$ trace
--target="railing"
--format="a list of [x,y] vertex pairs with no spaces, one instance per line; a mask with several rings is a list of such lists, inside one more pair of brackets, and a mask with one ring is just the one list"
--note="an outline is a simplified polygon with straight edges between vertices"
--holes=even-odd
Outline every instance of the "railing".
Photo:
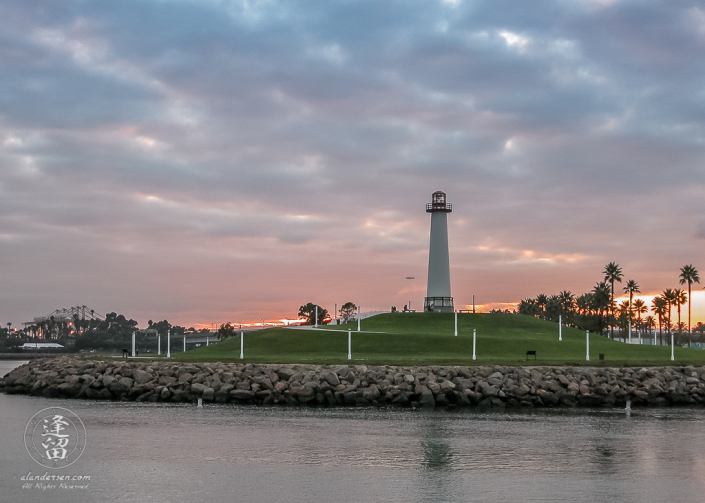
[[426,212],[437,211],[452,212],[452,204],[450,203],[427,203],[426,208]]

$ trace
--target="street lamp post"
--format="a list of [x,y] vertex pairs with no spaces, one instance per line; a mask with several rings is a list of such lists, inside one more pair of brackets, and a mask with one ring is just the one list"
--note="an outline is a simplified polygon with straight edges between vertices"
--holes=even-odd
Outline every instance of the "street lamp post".
[[472,360],[475,361],[476,359],[476,329],[473,329],[473,351]]

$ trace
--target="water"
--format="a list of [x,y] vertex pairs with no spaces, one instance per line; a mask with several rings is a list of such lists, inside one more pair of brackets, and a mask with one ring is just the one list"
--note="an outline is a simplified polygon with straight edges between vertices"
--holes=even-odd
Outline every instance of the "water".
[[[289,409],[207,405],[202,409],[183,404],[147,404],[57,400],[0,394],[0,502],[65,502],[102,501],[191,503],[196,502],[268,501],[305,502],[378,502],[559,501],[610,502],[699,501],[705,491],[705,409],[636,410],[629,416],[618,410],[525,411],[494,413],[358,409]],[[74,465],[58,470],[48,470],[33,462],[25,449],[23,435],[27,421],[38,411],[50,406],[67,408],[79,415],[87,430],[86,452]],[[22,489],[22,475],[48,473],[91,476],[87,489]],[[0,362],[2,376],[16,362]]]

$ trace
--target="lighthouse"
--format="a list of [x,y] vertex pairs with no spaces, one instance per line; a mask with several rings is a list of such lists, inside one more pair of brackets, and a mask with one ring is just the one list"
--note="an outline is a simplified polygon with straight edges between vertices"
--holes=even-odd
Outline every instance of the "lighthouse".
[[424,302],[424,312],[454,312],[453,297],[451,296],[448,240],[447,213],[452,212],[452,205],[446,202],[446,194],[441,191],[437,191],[432,194],[432,201],[426,205],[426,212],[431,214],[431,221],[427,293]]

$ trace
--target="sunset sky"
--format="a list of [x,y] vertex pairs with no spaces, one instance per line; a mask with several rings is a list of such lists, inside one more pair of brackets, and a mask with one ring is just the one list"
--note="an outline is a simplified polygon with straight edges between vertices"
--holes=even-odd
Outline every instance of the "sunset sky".
[[[17,325],[57,309],[83,304],[103,314],[114,310],[145,324],[150,319],[188,325],[294,317],[300,305],[312,301],[330,310],[350,300],[369,310],[422,306],[425,293],[430,219],[424,208],[434,190],[445,190],[454,211],[448,216],[452,291],[458,309],[475,302],[488,308],[566,289],[578,294],[591,290],[608,262],[616,262],[647,294],[678,286],[679,267],[692,263],[705,278],[705,9],[697,1],[316,1],[30,1],[0,0],[0,323]],[[705,320],[705,292],[697,285],[693,320]]]

